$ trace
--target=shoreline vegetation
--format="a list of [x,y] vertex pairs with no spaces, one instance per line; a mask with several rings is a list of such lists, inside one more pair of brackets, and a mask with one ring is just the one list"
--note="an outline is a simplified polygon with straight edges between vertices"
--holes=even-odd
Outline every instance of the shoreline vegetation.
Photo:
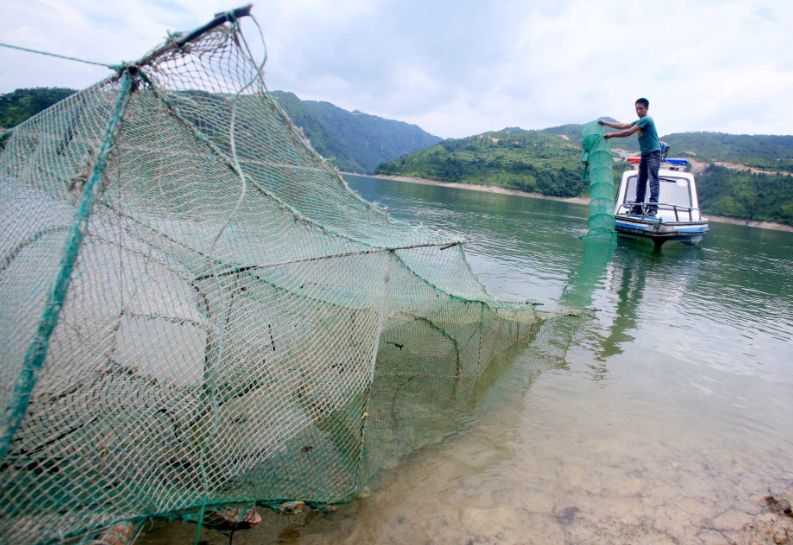
[[[589,199],[584,197],[558,197],[493,186],[489,186],[476,184],[448,182],[405,176],[375,174],[371,175],[343,172],[344,175],[359,176],[398,182],[453,188],[474,191],[511,195],[523,197],[557,201],[581,205],[589,205]],[[789,232],[793,232],[793,226],[772,222],[751,220],[715,215],[706,215],[708,221],[738,225],[756,228]]]

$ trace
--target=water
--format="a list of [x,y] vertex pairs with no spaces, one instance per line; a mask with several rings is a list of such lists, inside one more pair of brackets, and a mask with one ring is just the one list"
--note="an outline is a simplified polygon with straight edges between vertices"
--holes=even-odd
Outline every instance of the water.
[[[464,234],[472,240],[467,248],[470,263],[493,295],[512,300],[535,300],[548,309],[558,308],[584,271],[592,283],[579,287],[595,316],[571,327],[557,357],[539,361],[531,349],[518,350],[484,391],[476,412],[461,432],[409,456],[396,468],[383,472],[364,498],[335,512],[287,516],[267,513],[260,528],[236,534],[233,543],[345,543],[352,544],[453,543],[600,544],[623,543],[762,543],[762,530],[773,533],[776,523],[763,514],[766,493],[789,494],[793,489],[793,281],[793,234],[716,223],[700,247],[667,242],[659,254],[645,241],[619,241],[609,259],[587,271],[582,269],[585,247],[578,237],[586,232],[586,207],[558,202],[354,177],[347,181],[366,198],[388,206],[394,216]],[[143,543],[192,543],[193,527],[157,527],[142,538]],[[207,530],[200,539],[225,544],[226,537]]]

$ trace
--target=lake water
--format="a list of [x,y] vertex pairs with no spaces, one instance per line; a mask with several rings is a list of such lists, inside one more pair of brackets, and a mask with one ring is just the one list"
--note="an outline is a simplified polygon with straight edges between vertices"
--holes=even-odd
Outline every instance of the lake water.
[[[769,493],[791,495],[793,483],[793,234],[716,223],[699,247],[668,242],[658,253],[645,241],[618,241],[610,254],[587,269],[585,255],[586,207],[551,201],[348,176],[349,184],[366,198],[388,206],[393,216],[467,235],[469,262],[493,295],[512,300],[534,300],[551,310],[559,308],[573,285],[583,292],[595,315],[561,334],[562,343],[550,357],[539,358],[531,347],[517,350],[482,394],[478,407],[458,433],[406,457],[398,467],[383,472],[361,499],[332,513],[313,512],[290,516],[265,513],[262,526],[234,535],[234,543],[461,544],[524,544],[764,543],[761,530],[776,529],[762,498]],[[192,526],[169,526],[148,531],[141,543],[189,543],[194,537]],[[227,543],[225,536],[207,530],[200,538],[210,543]]]

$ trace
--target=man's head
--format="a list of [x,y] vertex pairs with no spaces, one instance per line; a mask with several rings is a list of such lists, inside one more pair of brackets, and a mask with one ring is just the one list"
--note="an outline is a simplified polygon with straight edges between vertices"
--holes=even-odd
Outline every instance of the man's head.
[[637,115],[641,118],[647,115],[647,113],[649,106],[649,101],[645,98],[638,98],[635,103],[635,107]]

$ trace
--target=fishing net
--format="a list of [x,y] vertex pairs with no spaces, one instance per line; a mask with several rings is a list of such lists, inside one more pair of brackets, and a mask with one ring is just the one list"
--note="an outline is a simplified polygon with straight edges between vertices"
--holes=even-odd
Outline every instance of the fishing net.
[[5,409],[0,430],[0,541],[11,544],[68,541],[120,521],[170,515],[191,508],[256,501],[269,506],[288,499],[322,503],[350,500],[376,473],[408,452],[438,438],[452,423],[493,356],[517,342],[532,340],[541,318],[530,303],[504,304],[490,297],[467,265],[460,238],[396,220],[349,189],[336,170],[318,155],[271,98],[236,20],[230,16],[189,35],[177,36],[109,78],[70,97],[14,129],[0,157],[0,402]]
[[596,120],[583,126],[582,133],[583,161],[586,165],[584,182],[588,184],[590,200],[588,216],[589,237],[614,238],[614,197],[613,162],[610,143],[603,137],[604,129]]

